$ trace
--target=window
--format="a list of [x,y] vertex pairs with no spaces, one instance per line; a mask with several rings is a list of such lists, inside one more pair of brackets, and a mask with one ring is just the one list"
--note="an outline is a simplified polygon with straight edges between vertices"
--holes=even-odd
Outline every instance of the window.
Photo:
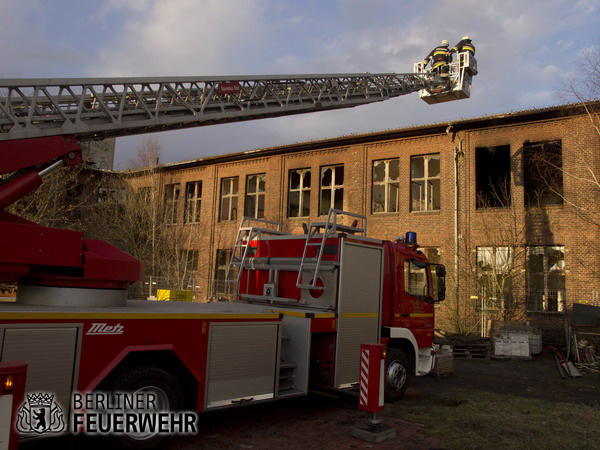
[[246,181],[245,211],[244,215],[249,217],[258,218],[264,218],[265,188],[265,181],[266,175],[264,174],[248,175]]
[[[97,194],[97,202],[100,203],[109,201],[114,202],[121,204],[125,204],[127,200],[127,190],[124,188],[115,188],[99,187]],[[74,193],[69,189],[67,192],[67,201],[72,202],[76,201],[78,196],[82,195],[83,191],[83,185],[77,185]]]
[[505,207],[510,206],[511,202],[511,177],[510,146],[504,145],[505,146],[487,147],[480,147],[476,148],[475,158],[476,184],[476,208]]
[[438,155],[415,156],[411,158],[411,211],[431,211],[440,209],[440,156]]
[[527,248],[527,302],[529,311],[554,311],[561,312],[565,310],[565,271],[564,246],[533,246]]
[[523,167],[524,179],[525,201],[526,206],[542,206],[563,204],[563,184],[562,161],[562,149],[561,140],[553,141],[531,143],[525,143],[523,150]]
[[477,263],[477,284],[479,299],[483,302],[477,305],[485,310],[498,310],[503,311],[511,308],[512,302],[512,278],[514,275],[512,260],[512,255],[509,247],[477,247],[476,251]]
[[225,221],[236,220],[237,218],[238,183],[238,177],[230,177],[221,179],[221,189],[220,210],[219,221]]
[[180,250],[179,266],[179,270],[182,281],[182,286],[188,290],[195,290],[195,276],[198,269],[199,261],[199,251],[197,250],[183,249],[185,250]]
[[[215,268],[215,273],[213,283],[213,295],[223,295],[232,293],[236,283],[228,283],[226,280],[229,264],[232,254],[232,249],[217,249],[216,253]],[[230,279],[235,279],[236,274],[230,275]]]
[[177,219],[178,207],[180,192],[180,184],[179,183],[175,184],[171,184],[165,185],[164,201],[165,207],[165,223],[177,224]]
[[373,179],[372,212],[377,213],[398,212],[399,173],[399,159],[393,159],[373,162],[373,171],[372,175]]
[[196,223],[200,222],[201,203],[202,191],[202,181],[186,182],[185,193],[184,223]]
[[336,166],[321,167],[321,185],[320,208],[320,215],[327,215],[331,207],[339,210],[343,210],[344,180],[344,165],[338,165]]
[[425,264],[415,260],[406,260],[404,264],[404,270],[405,290],[408,294],[421,299],[426,299],[428,293],[427,286],[426,266]]
[[288,209],[288,217],[308,217],[310,214],[310,198],[311,176],[311,169],[296,169],[294,170],[290,170],[289,175]]

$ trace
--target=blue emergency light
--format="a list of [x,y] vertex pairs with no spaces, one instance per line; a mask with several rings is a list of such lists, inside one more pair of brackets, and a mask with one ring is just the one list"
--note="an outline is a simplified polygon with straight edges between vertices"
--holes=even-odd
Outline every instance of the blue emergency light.
[[405,240],[406,244],[411,245],[416,245],[417,243],[417,236],[416,232],[407,232],[405,238]]

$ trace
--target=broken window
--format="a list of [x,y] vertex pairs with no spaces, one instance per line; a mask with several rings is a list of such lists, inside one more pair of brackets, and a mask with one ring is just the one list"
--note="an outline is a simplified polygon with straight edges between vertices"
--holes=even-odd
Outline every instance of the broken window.
[[431,211],[440,209],[440,155],[435,155],[415,156],[411,158],[411,211]]
[[308,217],[310,214],[310,198],[311,176],[311,169],[296,169],[294,170],[290,170],[289,177],[288,208],[288,217]]
[[510,184],[511,180],[510,146],[504,144],[503,146],[487,147],[477,147],[475,155],[476,187],[476,208],[505,207],[511,205],[511,188]]
[[476,251],[477,265],[477,281],[478,295],[481,302],[478,307],[488,310],[503,311],[511,308],[513,295],[512,291],[512,279],[514,275],[512,254],[509,247],[501,246],[499,247],[477,247]]
[[262,173],[263,174],[248,175],[246,181],[245,211],[244,215],[248,217],[259,218],[264,218],[265,190],[265,184],[266,174]]
[[220,208],[219,221],[225,221],[236,220],[237,218],[238,183],[238,177],[221,178],[221,187]]
[[321,167],[321,185],[320,208],[320,215],[327,215],[331,207],[339,210],[343,210],[344,182],[344,165],[338,165],[336,166]]
[[178,205],[180,194],[180,183],[170,184],[165,185],[164,199],[165,211],[165,223],[176,224],[177,222]]
[[196,223],[200,222],[201,201],[202,193],[202,181],[186,182],[185,195],[184,223]]
[[527,264],[526,268],[527,290],[527,306],[529,311],[550,311],[561,312],[565,310],[565,287],[566,283],[564,251],[564,246],[531,246],[527,248]]
[[563,184],[562,161],[562,147],[560,139],[555,141],[551,141],[531,143],[525,143],[523,149],[523,162],[525,201],[526,206],[542,206],[563,204]]
[[398,212],[399,175],[399,158],[373,162],[373,170],[372,174],[373,178],[372,209],[372,213],[379,213]]

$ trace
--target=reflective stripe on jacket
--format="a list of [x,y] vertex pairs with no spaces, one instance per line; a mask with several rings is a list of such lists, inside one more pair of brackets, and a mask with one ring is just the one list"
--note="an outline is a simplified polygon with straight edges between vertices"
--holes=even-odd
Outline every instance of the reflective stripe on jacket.
[[474,57],[475,53],[475,47],[472,43],[471,40],[462,40],[454,46],[452,50],[454,52],[460,53],[465,51],[469,51]]
[[442,65],[448,65],[450,57],[450,52],[447,46],[442,46],[440,45],[432,50],[429,55],[425,58],[423,62],[425,67],[431,58],[432,62],[432,67],[436,68]]

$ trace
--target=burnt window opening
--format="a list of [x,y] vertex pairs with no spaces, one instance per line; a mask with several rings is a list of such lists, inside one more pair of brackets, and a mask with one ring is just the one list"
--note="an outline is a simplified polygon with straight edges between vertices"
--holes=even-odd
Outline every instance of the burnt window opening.
[[290,171],[289,176],[288,209],[288,217],[308,217],[310,214],[310,199],[311,177],[311,169],[295,169]]
[[500,207],[508,207],[511,203],[511,177],[510,146],[504,144],[503,146],[487,147],[477,147],[475,155],[476,187],[476,209]]
[[562,145],[560,140],[539,142],[532,143],[526,142],[523,147],[523,161],[525,204],[528,207],[555,205],[559,205],[563,204],[563,184],[562,161]]
[[339,210],[343,210],[344,182],[344,165],[339,165],[337,166],[329,166],[321,168],[321,185],[320,206],[319,215],[327,215],[331,207]]

